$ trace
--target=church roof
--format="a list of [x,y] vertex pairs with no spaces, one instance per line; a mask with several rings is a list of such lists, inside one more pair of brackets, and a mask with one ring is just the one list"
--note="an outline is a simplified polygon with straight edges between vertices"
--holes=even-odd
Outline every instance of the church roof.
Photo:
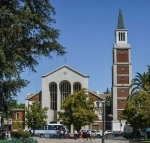
[[82,73],[76,70],[65,64],[64,65],[48,73],[44,75],[41,75],[41,77],[45,77],[54,73],[57,71],[58,71],[63,68],[66,68],[74,72],[83,77],[89,77],[89,75],[82,74]]
[[122,11],[120,8],[119,10],[118,23],[117,29],[125,29],[123,20]]
[[88,91],[88,92],[96,97],[101,100],[104,100],[105,98],[100,97],[97,93],[92,91]]
[[35,96],[40,94],[41,91],[38,92],[34,94],[28,94],[25,100],[28,100]]

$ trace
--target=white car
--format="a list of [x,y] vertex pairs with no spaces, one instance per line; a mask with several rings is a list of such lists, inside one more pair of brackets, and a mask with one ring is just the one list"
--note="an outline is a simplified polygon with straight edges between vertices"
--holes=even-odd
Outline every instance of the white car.
[[98,131],[95,133],[96,137],[101,138],[102,136],[102,132],[100,131]]
[[112,130],[107,130],[103,133],[106,135],[110,134],[114,134]]

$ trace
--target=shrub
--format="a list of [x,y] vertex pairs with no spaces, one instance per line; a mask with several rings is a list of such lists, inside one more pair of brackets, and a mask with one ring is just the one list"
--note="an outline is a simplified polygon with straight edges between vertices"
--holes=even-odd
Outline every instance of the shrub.
[[11,137],[18,138],[18,139],[21,138],[27,138],[31,136],[29,132],[25,131],[11,131]]
[[24,138],[27,138],[31,136],[30,132],[26,131],[22,131],[21,135],[23,139]]

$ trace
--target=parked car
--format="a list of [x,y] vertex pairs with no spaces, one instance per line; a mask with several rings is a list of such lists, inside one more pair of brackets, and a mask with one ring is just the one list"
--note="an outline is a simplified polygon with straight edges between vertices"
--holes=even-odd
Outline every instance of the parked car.
[[115,133],[111,130],[107,130],[103,133],[106,135],[110,134],[114,134]]
[[115,136],[119,136],[123,135],[123,132],[121,131],[113,131],[114,135]]
[[102,132],[98,131],[97,131],[95,136],[99,138],[103,137],[102,136]]

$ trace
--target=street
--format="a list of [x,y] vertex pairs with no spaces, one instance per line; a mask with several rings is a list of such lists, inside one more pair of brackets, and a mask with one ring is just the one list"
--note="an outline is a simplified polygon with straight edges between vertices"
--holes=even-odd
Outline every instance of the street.
[[[102,142],[100,138],[92,139],[92,141],[88,140],[88,141],[85,139],[76,139],[78,140],[70,139],[54,139],[46,138],[48,139],[44,138],[34,137],[34,140],[35,138],[38,142],[39,143],[52,143],[50,142],[55,143],[101,143]],[[129,141],[125,139],[124,139],[121,137],[114,137],[116,138],[112,138],[105,140],[105,143],[129,143]]]

